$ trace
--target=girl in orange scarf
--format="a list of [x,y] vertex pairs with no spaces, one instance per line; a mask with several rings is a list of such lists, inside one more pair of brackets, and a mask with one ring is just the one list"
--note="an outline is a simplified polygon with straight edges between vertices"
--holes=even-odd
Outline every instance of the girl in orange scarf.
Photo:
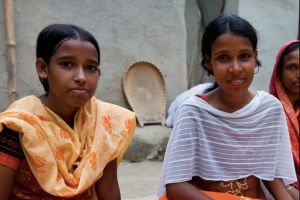
[[287,187],[290,193],[296,195],[295,199],[299,199],[299,180],[300,176],[299,172],[300,168],[299,161],[299,100],[299,60],[299,40],[295,40],[287,42],[283,45],[278,54],[276,60],[271,80],[269,87],[270,93],[279,99],[283,106],[285,111],[292,147],[292,150],[295,166],[297,176],[297,180],[294,184]]
[[53,24],[48,26],[39,34],[37,42],[37,52],[36,69],[46,93],[45,95],[39,97],[33,96],[27,96],[15,102],[4,112],[0,114],[0,200],[15,199],[25,199],[38,200],[49,199],[53,200],[60,199],[85,199],[120,200],[120,192],[117,179],[117,168],[131,140],[135,126],[135,116],[133,112],[115,105],[103,102],[93,96],[96,89],[100,75],[100,52],[98,44],[94,37],[87,31],[77,26],[65,24]]

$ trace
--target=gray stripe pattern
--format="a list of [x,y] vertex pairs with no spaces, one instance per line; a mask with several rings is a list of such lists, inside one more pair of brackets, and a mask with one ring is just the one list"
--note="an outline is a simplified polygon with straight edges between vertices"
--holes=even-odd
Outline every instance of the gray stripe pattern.
[[193,176],[198,176],[207,180],[221,180],[226,181],[239,179],[253,175],[264,180],[271,180],[275,178],[283,178],[286,183],[290,183],[295,182],[296,178],[287,126],[283,109],[280,103],[277,99],[265,92],[259,91],[249,104],[237,111],[232,113],[227,113],[214,108],[198,97],[194,96],[185,101],[183,105],[178,110],[174,127],[170,138],[168,144],[163,166],[159,191],[159,195],[165,194],[165,185],[169,183],[184,182],[192,179]]

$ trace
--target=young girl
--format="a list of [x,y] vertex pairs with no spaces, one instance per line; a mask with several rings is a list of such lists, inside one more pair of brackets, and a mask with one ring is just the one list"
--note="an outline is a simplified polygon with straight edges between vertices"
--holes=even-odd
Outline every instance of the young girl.
[[269,88],[271,94],[278,98],[282,104],[284,109],[287,121],[291,144],[292,144],[292,150],[294,161],[297,177],[297,182],[287,186],[287,189],[291,195],[295,197],[295,199],[299,199],[299,181],[300,177],[299,172],[300,168],[299,161],[299,107],[300,103],[299,98],[299,91],[300,93],[299,82],[300,84],[299,75],[300,71],[299,66],[299,40],[294,40],[286,43],[280,50],[277,56]]
[[96,197],[102,200],[120,200],[120,193],[117,178],[117,167],[121,160],[123,155],[131,140],[135,126],[135,114],[121,107],[100,101],[94,95],[100,75],[100,52],[98,44],[94,37],[87,31],[77,26],[65,24],[54,24],[48,26],[40,32],[37,40],[36,69],[46,93],[40,97],[32,96],[25,97],[15,102],[4,112],[0,114],[0,199],[30,199],[34,200],[51,199],[90,199]]
[[245,20],[235,15],[221,14],[206,27],[202,41],[202,53],[203,59],[202,64],[207,71],[214,76],[216,83],[214,88],[205,94],[193,96],[184,102],[177,112],[173,131],[168,144],[163,166],[159,193],[161,199],[180,200],[205,200],[266,199],[261,186],[261,179],[276,200],[292,200],[284,185],[282,179],[287,183],[292,183],[296,180],[288,132],[283,109],[279,101],[268,93],[261,91],[250,91],[249,87],[253,79],[255,67],[259,63],[257,57],[257,38],[255,29]]

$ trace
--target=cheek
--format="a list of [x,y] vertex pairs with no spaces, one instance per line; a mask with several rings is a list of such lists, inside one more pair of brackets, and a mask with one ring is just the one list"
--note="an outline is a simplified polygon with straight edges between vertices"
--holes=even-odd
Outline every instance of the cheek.
[[96,75],[98,76],[93,76],[89,78],[89,83],[90,87],[94,88],[95,90],[97,88],[99,79],[100,79],[100,75]]
[[258,72],[259,68],[259,66],[256,66],[256,62],[254,61],[250,61],[252,62],[245,63],[244,68],[246,72],[248,75],[248,76],[252,77],[250,76],[254,77],[254,74]]
[[282,82],[283,86],[288,87],[288,85],[292,82],[292,78],[291,74],[290,74],[285,71],[283,71],[282,76]]

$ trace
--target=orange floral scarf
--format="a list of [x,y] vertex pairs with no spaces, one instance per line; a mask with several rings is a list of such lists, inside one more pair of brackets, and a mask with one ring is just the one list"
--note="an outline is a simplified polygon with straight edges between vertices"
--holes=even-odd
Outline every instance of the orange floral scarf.
[[108,163],[116,158],[120,162],[132,138],[136,123],[134,113],[128,110],[115,105],[106,103],[99,100],[94,97],[83,107],[79,109],[75,117],[74,129],[70,128],[62,119],[49,109],[43,105],[39,98],[33,96],[29,96],[15,102],[4,112],[0,114],[0,133],[4,126],[19,133],[20,141],[27,161],[35,177],[42,188],[48,193],[55,196],[64,197],[71,197],[80,194],[90,188],[103,174],[103,170]]

